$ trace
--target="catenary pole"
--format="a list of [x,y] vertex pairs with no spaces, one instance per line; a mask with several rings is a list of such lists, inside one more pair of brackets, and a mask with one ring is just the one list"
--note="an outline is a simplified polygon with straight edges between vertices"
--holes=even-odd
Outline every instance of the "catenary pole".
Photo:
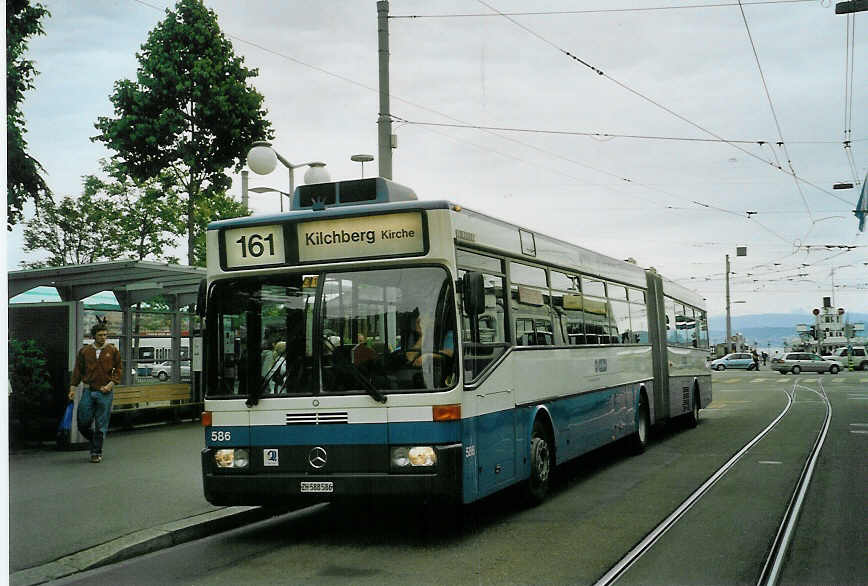
[[732,334],[731,329],[731,312],[730,289],[730,263],[729,256],[727,253],[725,266],[726,278],[726,346],[727,352],[735,351],[730,347]]
[[378,23],[379,80],[378,150],[379,175],[387,179],[392,179],[392,132],[389,97],[389,35],[388,24],[389,2],[384,0],[377,1]]

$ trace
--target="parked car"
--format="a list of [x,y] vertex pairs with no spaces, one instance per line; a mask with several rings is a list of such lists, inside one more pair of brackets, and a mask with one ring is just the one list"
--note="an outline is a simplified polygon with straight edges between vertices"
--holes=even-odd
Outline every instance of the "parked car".
[[824,360],[822,356],[814,353],[800,352],[790,352],[785,354],[779,359],[773,361],[771,368],[783,374],[790,372],[793,374],[798,374],[803,371],[808,372],[813,372],[837,374],[842,368],[837,362]]
[[[151,368],[151,376],[157,377],[161,381],[166,381],[171,377],[172,367],[172,361],[165,361],[157,365],[156,365]],[[181,364],[181,379],[190,378],[190,368],[189,364]]]
[[722,371],[729,368],[753,370],[758,368],[750,353],[740,352],[742,353],[731,353],[721,358],[712,361],[709,366],[712,369]]
[[[852,349],[852,353],[853,365],[856,370],[868,370],[868,354],[865,347],[854,346]],[[849,353],[848,348],[844,347],[836,350],[830,358],[838,363],[843,368],[849,367],[848,357]]]

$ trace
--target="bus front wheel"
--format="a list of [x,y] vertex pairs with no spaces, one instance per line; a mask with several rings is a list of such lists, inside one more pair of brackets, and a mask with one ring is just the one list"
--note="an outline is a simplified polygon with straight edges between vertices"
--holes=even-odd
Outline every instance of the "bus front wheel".
[[549,490],[554,461],[553,442],[548,426],[540,418],[534,422],[530,446],[530,476],[527,481],[525,491],[528,502],[533,505],[541,503],[545,498]]
[[693,403],[691,411],[687,414],[686,419],[689,428],[694,428],[697,426],[700,417],[699,413],[700,409],[700,396],[698,390],[699,389],[695,389],[693,395]]

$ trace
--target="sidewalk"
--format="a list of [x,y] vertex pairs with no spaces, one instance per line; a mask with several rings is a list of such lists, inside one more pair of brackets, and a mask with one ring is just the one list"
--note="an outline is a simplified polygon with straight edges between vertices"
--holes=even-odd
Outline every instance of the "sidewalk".
[[215,508],[205,500],[202,490],[200,452],[204,444],[204,432],[199,422],[109,432],[104,447],[104,460],[98,464],[90,464],[88,451],[39,451],[9,456],[9,489],[10,571],[13,585],[37,584],[82,570],[176,544],[266,517],[267,511],[250,507]]

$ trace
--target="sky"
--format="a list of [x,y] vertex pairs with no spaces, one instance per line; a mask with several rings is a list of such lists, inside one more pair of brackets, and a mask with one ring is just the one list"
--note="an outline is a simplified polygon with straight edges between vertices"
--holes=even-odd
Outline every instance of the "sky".
[[[390,2],[390,107],[399,146],[393,151],[393,180],[413,188],[421,200],[447,200],[621,259],[629,257],[701,293],[712,316],[725,313],[725,258],[730,255],[732,315],[794,312],[807,314],[827,296],[847,311],[868,312],[868,234],[859,232],[853,212],[868,166],[868,14],[837,16],[831,1],[756,2],[647,0],[447,1],[397,0]],[[238,55],[260,75],[251,82],[263,96],[275,134],[274,148],[290,162],[324,161],[333,180],[360,178],[363,170],[350,155],[377,154],[378,70],[376,1],[334,0],[327,2],[206,0]],[[42,0],[53,16],[44,21],[45,35],[31,40],[29,53],[40,73],[24,104],[29,151],[47,170],[46,180],[57,197],[81,195],[83,175],[99,173],[99,159],[113,154],[91,140],[97,117],[113,114],[109,96],[116,81],[136,76],[136,52],[173,2],[162,0]],[[41,255],[21,252],[21,227],[6,235],[7,271]],[[288,189],[286,172],[280,168],[269,176],[250,175],[250,185]],[[249,194],[255,214],[279,211],[276,194]],[[240,176],[233,175],[232,194],[240,200]],[[365,177],[377,174],[377,160],[364,166]],[[840,182],[857,183],[852,190],[832,190]],[[739,245],[748,247],[746,257],[735,256]]]

